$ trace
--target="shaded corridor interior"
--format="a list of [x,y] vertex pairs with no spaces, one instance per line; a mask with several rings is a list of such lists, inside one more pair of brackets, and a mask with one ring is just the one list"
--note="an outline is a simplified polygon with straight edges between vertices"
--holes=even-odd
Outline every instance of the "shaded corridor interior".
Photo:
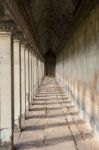
[[97,141],[99,141],[99,0],[0,0],[0,150],[16,150],[14,149],[23,150],[35,149],[48,150],[75,150],[99,150],[99,145]]

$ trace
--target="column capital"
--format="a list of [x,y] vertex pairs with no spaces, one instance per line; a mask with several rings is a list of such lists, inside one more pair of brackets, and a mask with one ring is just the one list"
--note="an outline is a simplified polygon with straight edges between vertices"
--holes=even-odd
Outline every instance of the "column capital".
[[26,47],[28,43],[27,39],[23,36],[23,39],[21,40],[21,44],[25,45],[25,47]]
[[30,50],[32,48],[32,44],[30,43],[26,43],[25,48],[26,46],[26,49]]
[[34,54],[33,48],[32,50],[32,54]]
[[24,46],[25,48],[25,42],[22,38],[21,42],[21,46]]
[[15,23],[11,20],[7,21],[0,21],[0,32],[13,32],[14,31],[16,27]]
[[23,33],[21,31],[19,32],[14,33],[13,38],[15,39],[13,40],[20,41],[23,39]]

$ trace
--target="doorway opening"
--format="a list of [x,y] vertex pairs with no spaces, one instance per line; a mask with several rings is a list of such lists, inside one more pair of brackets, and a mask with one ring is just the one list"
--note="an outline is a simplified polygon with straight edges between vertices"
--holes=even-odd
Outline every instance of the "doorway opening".
[[50,50],[45,54],[45,76],[54,77],[55,77],[55,73],[56,63],[56,56],[54,52]]

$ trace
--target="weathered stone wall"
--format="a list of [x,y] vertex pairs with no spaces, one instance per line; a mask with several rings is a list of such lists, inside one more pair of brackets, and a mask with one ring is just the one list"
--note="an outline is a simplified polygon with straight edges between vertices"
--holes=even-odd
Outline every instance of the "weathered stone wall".
[[74,30],[66,43],[65,48],[59,53],[57,57],[56,70],[56,75],[59,81],[64,87],[73,101],[74,103],[78,108],[79,109],[82,116],[84,118],[90,122],[94,130],[97,134],[99,131],[99,4],[93,6],[90,11],[85,15],[87,16],[82,17],[78,23],[78,25],[76,25]]

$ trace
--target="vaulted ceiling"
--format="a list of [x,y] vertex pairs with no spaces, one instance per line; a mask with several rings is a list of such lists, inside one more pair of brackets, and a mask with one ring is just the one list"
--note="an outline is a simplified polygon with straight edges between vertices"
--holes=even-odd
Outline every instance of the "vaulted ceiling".
[[[66,30],[68,30],[68,27],[69,25],[72,21],[79,2],[79,0],[28,0],[26,4],[26,0],[25,1],[23,0],[24,1],[23,3],[21,2],[24,6],[24,7],[28,7],[26,6],[29,5],[30,9],[28,9],[29,12],[32,17],[32,19],[31,21],[33,22],[34,30],[35,37],[39,45],[40,49],[44,55],[49,49],[50,49],[56,53],[63,39],[64,39]],[[80,1],[81,3],[81,0]]]
[[35,25],[35,34],[37,37],[41,50],[43,54],[47,52],[46,51],[50,49],[56,53],[58,48],[60,45],[64,37],[64,35],[66,31],[67,30],[69,25],[73,19],[74,14],[78,4],[79,0],[30,0],[31,9],[34,23]]
[[73,20],[75,16],[76,12],[80,5],[83,0],[13,0],[9,0],[9,2],[12,2],[13,6],[13,12],[14,10],[14,6],[16,7],[17,4],[17,7],[25,21],[29,31],[30,31],[34,38],[39,48],[39,49],[43,56],[47,51],[51,50],[55,53],[57,53],[59,49],[60,45],[61,45],[65,38],[69,27],[73,21]]

